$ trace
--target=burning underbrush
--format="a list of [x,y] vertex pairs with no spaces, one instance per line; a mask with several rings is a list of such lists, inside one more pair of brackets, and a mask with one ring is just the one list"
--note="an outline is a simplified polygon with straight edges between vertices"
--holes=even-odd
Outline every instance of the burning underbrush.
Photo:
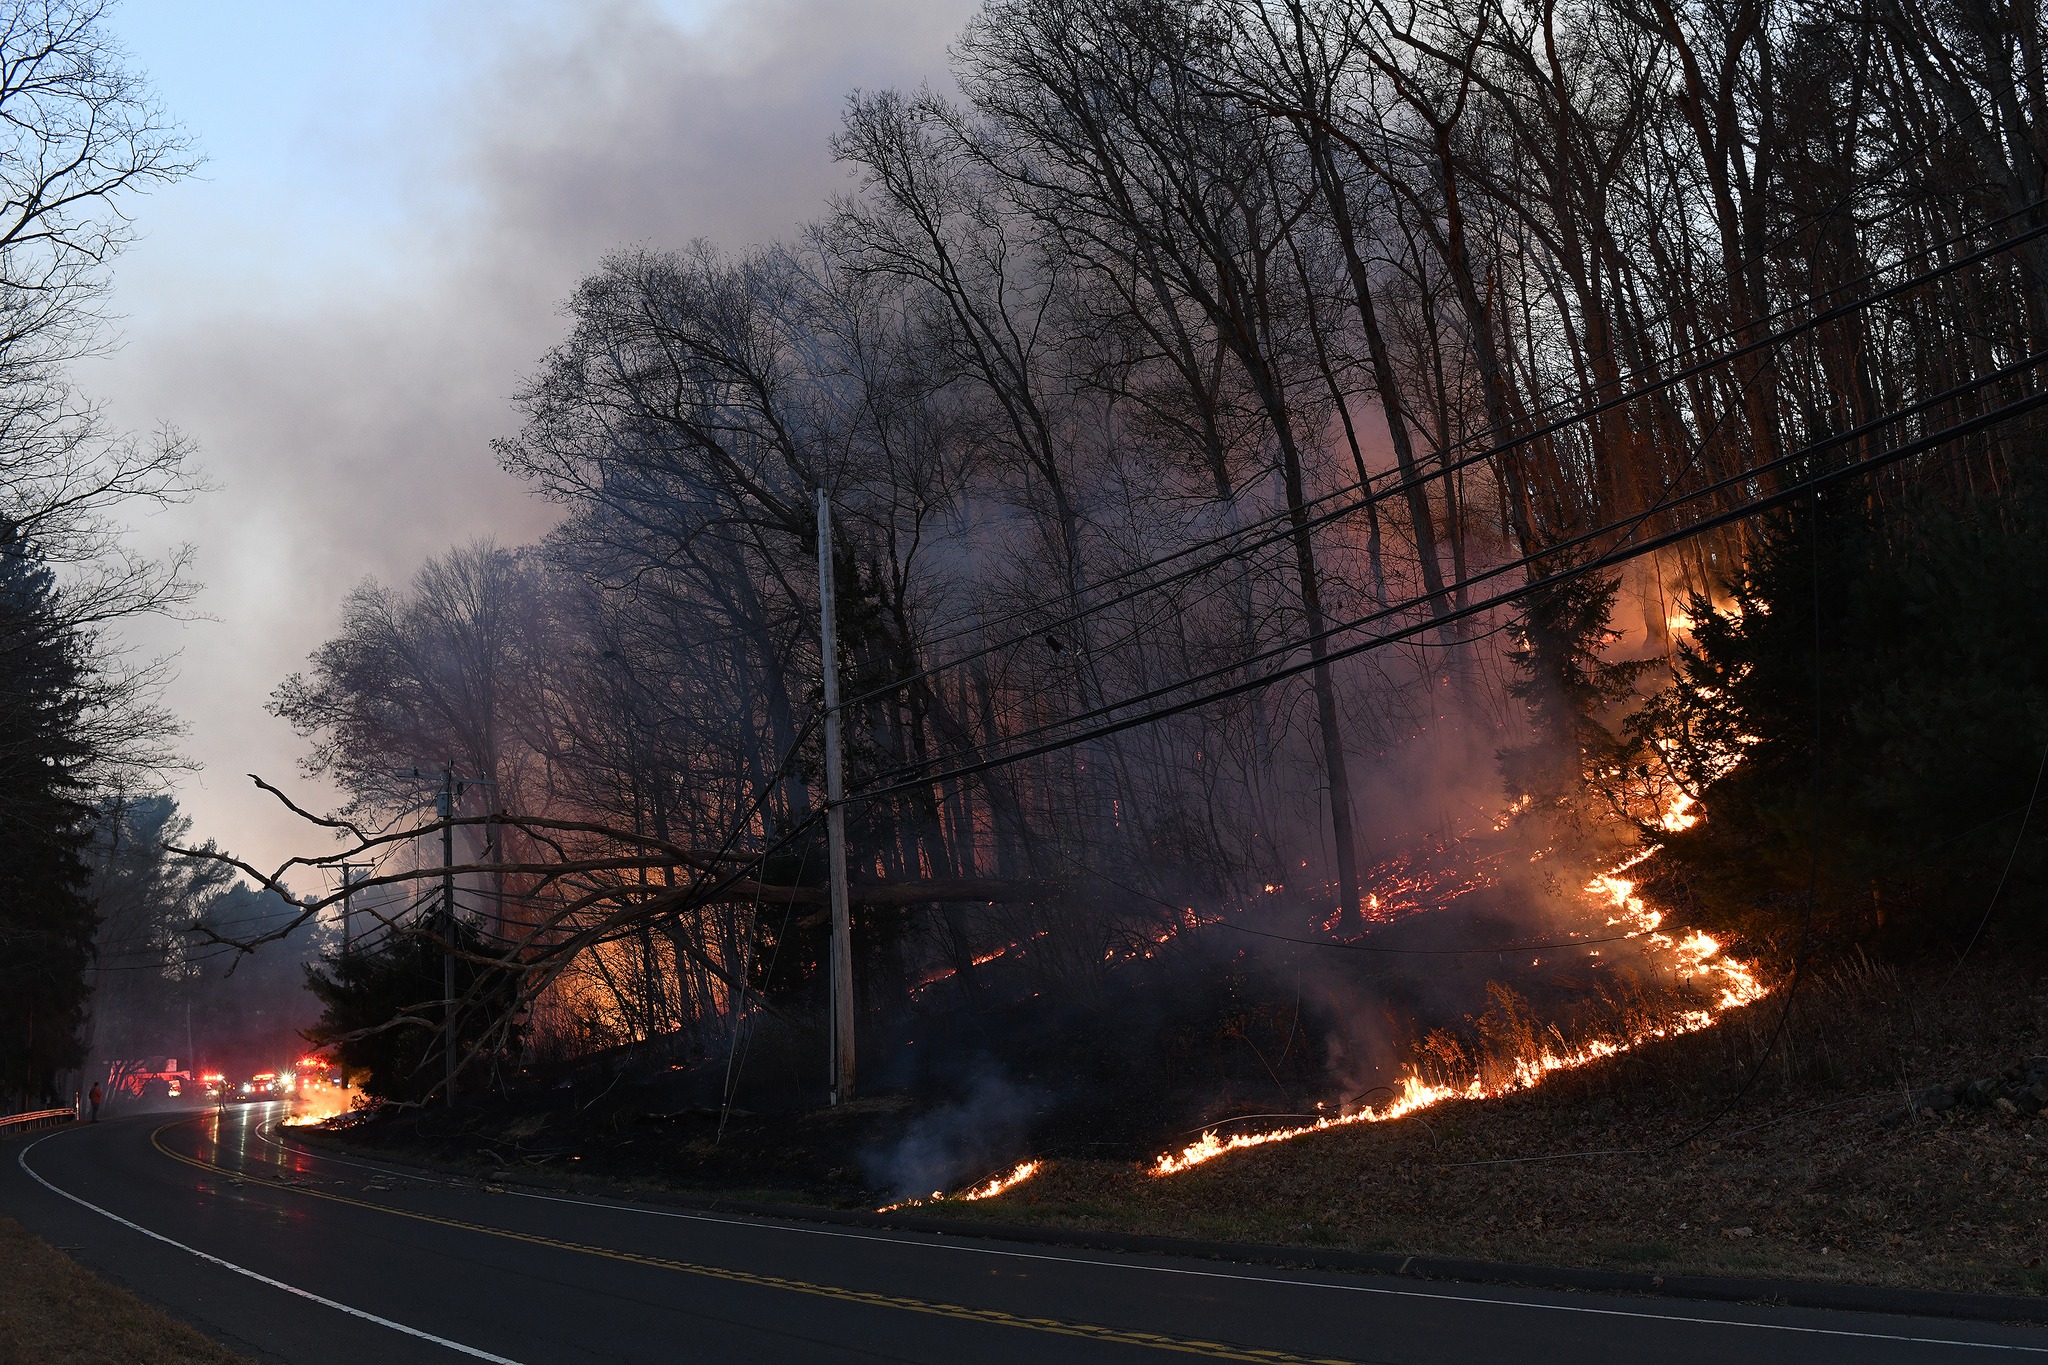
[[2009,956],[1970,962],[1952,979],[1945,965],[1902,972],[1854,956],[1811,970],[1780,1030],[1777,1002],[1729,1014],[1718,1027],[1644,1045],[1598,1064],[1558,1073],[1545,1086],[1475,1103],[1455,1099],[1394,1122],[1349,1125],[1208,1164],[1166,1180],[1129,1161],[1055,1161],[1024,1186],[974,1208],[975,1220],[1557,1265],[1866,1282],[1983,1291],[2048,1293],[2048,959]]
[[304,1127],[327,1123],[361,1109],[367,1101],[360,1091],[325,1083],[303,1085],[289,1100],[290,1113],[283,1121],[285,1126]]
[[[1713,1026],[1724,1012],[1753,1004],[1768,994],[1752,966],[1724,954],[1718,941],[1696,929],[1676,938],[1662,931],[1663,913],[1650,907],[1626,874],[1655,853],[1654,847],[1589,880],[1579,893],[1596,911],[1606,911],[1603,927],[1617,932],[1580,941],[1570,938],[1530,951],[1529,968],[1540,968],[1543,953],[1565,954],[1567,966],[1554,973],[1551,984],[1569,992],[1557,1007],[1576,1017],[1570,1031],[1554,1020],[1546,1023],[1517,989],[1491,977],[1484,983],[1489,1006],[1463,1029],[1436,1028],[1411,1045],[1411,1060],[1390,1084],[1376,1085],[1333,1113],[1318,1113],[1308,1122],[1227,1134],[1207,1129],[1197,1141],[1158,1156],[1151,1168],[1155,1176],[1173,1176],[1231,1152],[1291,1140],[1340,1126],[1387,1122],[1451,1100],[1488,1100],[1535,1088],[1554,1074],[1595,1064],[1656,1041],[1675,1038]],[[1580,965],[1606,966],[1598,958],[1633,959],[1636,969],[1574,983],[1569,966],[1583,952]],[[1668,979],[1645,975],[1644,968],[1668,973]]]
[[[1157,987],[1207,992],[1178,1011],[1158,1010],[1128,1056],[1159,1059],[1149,1084],[1111,1037],[1074,1025],[1041,1031],[1035,1047],[991,1022],[988,1040],[1020,1043],[1002,1082],[991,1082],[993,1051],[958,1051],[977,1065],[944,1081],[930,1033],[909,1040],[932,1054],[916,1077],[839,1109],[818,1108],[798,1084],[811,1039],[763,1037],[742,1104],[722,1109],[708,1069],[614,1054],[458,1108],[388,1112],[350,1132],[347,1140],[463,1165],[480,1174],[713,1192],[726,1197],[872,1208],[906,1201],[973,1219],[1516,1261],[2043,1291],[2048,1223],[2048,962],[2005,955],[1914,975],[1851,956],[1809,970],[1780,1029],[1782,998],[1724,1013],[1714,1027],[1647,1042],[1479,1102],[1455,1096],[1391,1122],[1340,1124],[1160,1178],[1152,1170],[1180,1117],[1187,1135],[1273,1128],[1271,1097],[1328,1084],[1327,1056],[1282,1046],[1309,1029],[1258,1005],[1275,976],[1229,958],[1206,959],[1204,972],[1160,971]],[[1476,1016],[1423,1034],[1408,1063],[1434,1074],[1511,1076],[1505,1059],[1608,1018],[1620,1026],[1675,983],[1647,977],[1557,1025],[1532,1002],[1560,986],[1539,971],[1496,986]],[[1234,1124],[1210,1106],[1242,1108]]]
[[1101,882],[1106,907],[1069,906],[1071,922],[1019,923],[1008,942],[949,972],[925,972],[905,1009],[870,1015],[862,1030],[862,1100],[836,1109],[820,1106],[822,1044],[800,1029],[757,1014],[735,1050],[644,1044],[527,1075],[498,1095],[469,1098],[452,1116],[434,1109],[397,1111],[358,1127],[356,1137],[508,1170],[589,1173],[849,1204],[996,1198],[1068,1160],[1111,1160],[1177,1173],[1226,1152],[1403,1114],[1455,1099],[1506,1095],[1652,1040],[1696,1031],[1764,993],[1753,974],[1700,935],[1669,936],[1620,870],[1588,883],[1494,836],[1436,846],[1376,866],[1362,915],[1331,929],[1326,900],[1275,883],[1239,904],[1201,909],[1158,902],[1139,932],[1121,883]]

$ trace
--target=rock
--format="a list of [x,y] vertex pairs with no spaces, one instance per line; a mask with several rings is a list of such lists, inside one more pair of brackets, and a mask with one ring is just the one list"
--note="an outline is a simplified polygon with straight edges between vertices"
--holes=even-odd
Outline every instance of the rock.
[[1957,1100],[1946,1086],[1936,1085],[1926,1089],[1913,1102],[1914,1109],[1920,1111],[1944,1112],[1955,1107]]
[[1998,1096],[1993,1102],[1994,1107],[2000,1114],[2010,1116],[2018,1113],[2018,1106],[2011,1100],[2003,1096]]
[[1969,1082],[1963,1092],[1962,1099],[1969,1104],[1980,1107],[1989,1105],[2000,1087],[1998,1079],[1994,1077],[1980,1077]]

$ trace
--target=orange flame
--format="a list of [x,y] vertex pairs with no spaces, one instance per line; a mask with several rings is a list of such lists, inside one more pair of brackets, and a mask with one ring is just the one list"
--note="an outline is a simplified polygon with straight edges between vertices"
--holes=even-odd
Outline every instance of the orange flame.
[[1020,1163],[1008,1172],[949,1196],[942,1191],[934,1191],[928,1199],[907,1199],[879,1208],[877,1212],[885,1213],[907,1208],[921,1207],[934,1202],[969,1202],[990,1199],[1031,1178],[1040,1171],[1043,1163],[1035,1158]]
[[[1722,955],[1718,941],[1697,929],[1678,941],[1658,931],[1664,916],[1635,893],[1635,883],[1621,875],[1654,854],[1659,846],[1651,846],[1588,882],[1584,891],[1598,900],[1606,900],[1617,913],[1607,922],[1673,957],[1675,972],[1684,978],[1709,977],[1720,989],[1710,1007],[1684,1011],[1663,1024],[1644,1027],[1620,1039],[1594,1039],[1572,1049],[1547,1048],[1534,1057],[1517,1058],[1508,1077],[1489,1084],[1476,1075],[1462,1084],[1433,1084],[1411,1070],[1402,1078],[1396,1097],[1384,1104],[1315,1120],[1312,1124],[1220,1137],[1212,1130],[1179,1151],[1160,1155],[1150,1171],[1160,1177],[1178,1174],[1230,1152],[1286,1141],[1338,1127],[1390,1121],[1452,1099],[1489,1099],[1533,1088],[1555,1072],[1575,1069],[1619,1055],[1648,1042],[1681,1036],[1713,1026],[1720,1012],[1754,1003],[1769,993],[1748,964]],[[1699,818],[1690,814],[1691,798],[1682,796],[1666,815],[1666,828],[1683,828]]]
[[956,1200],[975,1201],[991,1198],[1031,1178],[1039,1171],[1041,1163],[1037,1160],[1028,1160],[1019,1164],[1006,1174],[995,1177],[983,1184],[953,1196]]
[[306,1083],[302,1085],[291,1101],[291,1114],[283,1120],[284,1126],[309,1126],[349,1112],[352,1100],[359,1094],[345,1088],[321,1084]]

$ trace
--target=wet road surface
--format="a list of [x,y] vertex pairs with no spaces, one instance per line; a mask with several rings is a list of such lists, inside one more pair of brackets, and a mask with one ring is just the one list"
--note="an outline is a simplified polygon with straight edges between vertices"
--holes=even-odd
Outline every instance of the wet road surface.
[[244,1105],[216,1114],[136,1116],[0,1144],[0,1208],[89,1266],[254,1358],[303,1365],[369,1361],[624,1362],[1132,1362],[1201,1359],[1260,1361],[1602,1363],[2023,1361],[2048,1359],[2048,1330],[1888,1315],[1700,1304],[1453,1285],[807,1224],[511,1190],[299,1149],[278,1128],[283,1105]]

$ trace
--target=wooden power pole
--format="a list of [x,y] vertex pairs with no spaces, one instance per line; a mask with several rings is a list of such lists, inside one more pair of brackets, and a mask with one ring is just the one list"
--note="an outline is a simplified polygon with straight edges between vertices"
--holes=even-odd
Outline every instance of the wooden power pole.
[[372,863],[342,863],[338,865],[341,881],[340,923],[341,933],[341,954],[345,960],[352,955],[354,942],[352,909],[353,871],[374,871]]
[[452,841],[456,796],[455,774],[451,758],[445,769],[443,784],[438,803],[442,827],[443,871],[442,882],[442,926],[445,937],[443,958],[445,1097],[447,1107],[454,1108],[456,1092],[457,1044],[456,1038],[454,947],[456,928],[456,914]]
[[817,492],[818,555],[821,598],[821,648],[825,711],[826,809],[831,926],[828,975],[830,984],[831,1102],[836,1105],[853,1099],[855,1086],[855,1020],[850,935],[850,919],[844,829],[841,721],[836,656],[835,592],[829,495],[822,487]]
[[[458,927],[453,854],[453,824],[460,795],[468,785],[496,787],[495,780],[477,777],[458,777],[451,758],[446,761],[435,801],[441,832],[443,867],[441,892],[437,918],[444,937],[443,970],[443,1010],[445,1102],[450,1109],[455,1105],[457,1061],[455,978],[455,940]],[[394,774],[400,778],[423,779],[428,775],[418,767]]]

